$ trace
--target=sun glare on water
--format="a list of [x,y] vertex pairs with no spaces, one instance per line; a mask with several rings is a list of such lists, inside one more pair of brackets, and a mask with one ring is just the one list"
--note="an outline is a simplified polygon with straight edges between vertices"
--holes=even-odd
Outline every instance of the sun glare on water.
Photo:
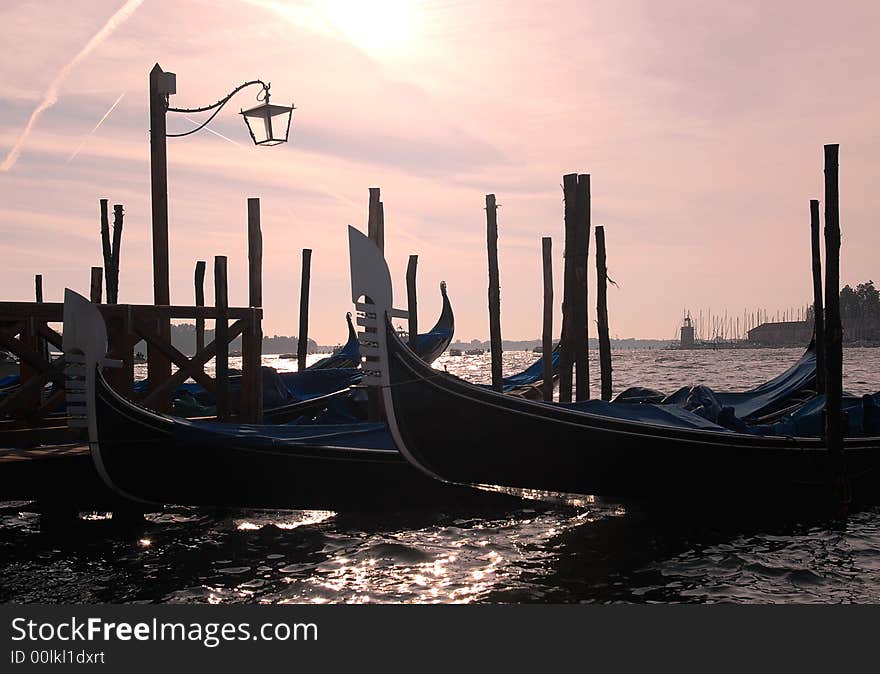
[[418,18],[418,2],[414,0],[323,0],[318,3],[319,10],[330,24],[355,45],[370,52],[391,51],[398,51],[407,47],[412,43]]

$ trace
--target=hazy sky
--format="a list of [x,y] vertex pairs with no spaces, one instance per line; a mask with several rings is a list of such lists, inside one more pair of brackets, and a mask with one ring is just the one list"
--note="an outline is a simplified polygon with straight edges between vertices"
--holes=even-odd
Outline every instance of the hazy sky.
[[[386,254],[395,279],[397,304],[405,307],[404,273],[408,254],[419,253],[420,326],[430,325],[439,313],[438,282],[447,280],[461,339],[488,336],[484,194],[498,194],[503,337],[513,339],[539,337],[541,317],[540,237],[553,236],[557,299],[561,301],[563,209],[561,183],[564,172],[592,173],[593,223],[606,225],[610,274],[620,285],[609,289],[611,336],[672,338],[684,308],[742,313],[745,307],[781,308],[804,304],[810,296],[809,198],[822,198],[822,144],[841,143],[842,279],[846,284],[879,277],[877,262],[880,203],[879,3],[642,1],[551,2],[204,0],[3,1],[0,8],[0,299],[32,299],[34,273],[43,273],[46,299],[60,300],[65,285],[86,293],[90,266],[101,264],[98,198],[126,205],[119,300],[151,302],[147,80],[154,61],[177,74],[176,107],[206,105],[252,77],[271,80],[274,102],[296,102],[290,144],[255,149],[237,111],[255,104],[256,89],[241,92],[209,127],[233,142],[207,132],[168,141],[172,303],[191,304],[194,261],[229,255],[230,304],[246,304],[246,198],[263,198],[265,334],[296,333],[301,248],[313,248],[311,335],[323,344],[344,339],[344,312],[350,309],[346,225],[366,226],[368,187],[381,186],[386,215]],[[192,121],[169,114],[169,132],[192,129]],[[89,135],[116,101],[113,112]]]

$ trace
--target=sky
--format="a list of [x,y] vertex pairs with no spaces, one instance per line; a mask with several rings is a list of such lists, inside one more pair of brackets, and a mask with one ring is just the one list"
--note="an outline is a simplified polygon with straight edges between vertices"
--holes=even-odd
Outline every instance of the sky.
[[[608,252],[611,337],[673,338],[685,310],[736,314],[759,307],[774,311],[806,304],[811,296],[808,200],[823,197],[823,143],[840,143],[841,283],[879,280],[880,132],[879,3],[640,1],[555,2],[432,0],[313,1],[275,0],[5,0],[0,15],[0,299],[32,300],[34,274],[42,273],[46,301],[60,301],[65,286],[87,294],[90,268],[101,264],[99,198],[125,205],[119,301],[152,302],[147,74],[155,62],[178,75],[172,106],[193,107],[215,102],[240,83],[257,77],[271,82],[273,103],[296,103],[289,143],[272,148],[254,147],[237,110],[255,105],[256,87],[238,94],[204,132],[168,140],[171,302],[192,305],[194,262],[208,259],[207,302],[213,302],[212,257],[229,256],[229,304],[247,304],[247,197],[262,198],[264,335],[297,333],[301,248],[312,248],[310,336],[326,345],[345,340],[344,313],[350,310],[346,225],[366,227],[369,187],[380,186],[385,210],[385,247],[399,306],[404,306],[407,255],[418,254],[419,325],[429,326],[440,312],[439,282],[446,279],[456,316],[457,339],[488,337],[485,194],[497,194],[503,338],[538,339],[541,329],[541,236],[552,236],[558,327],[561,321],[563,226],[562,175],[591,173],[593,225],[605,225]],[[168,132],[189,131],[200,118],[169,113]],[[590,305],[595,306],[595,272],[590,273]]]

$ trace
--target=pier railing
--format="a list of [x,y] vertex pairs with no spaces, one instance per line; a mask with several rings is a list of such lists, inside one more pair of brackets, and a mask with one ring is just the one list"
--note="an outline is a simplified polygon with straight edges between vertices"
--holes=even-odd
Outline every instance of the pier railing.
[[[238,337],[242,336],[242,386],[234,417],[243,422],[259,421],[262,395],[260,362],[262,309],[257,307],[164,306],[117,304],[98,305],[107,325],[110,357],[123,362],[122,368],[109,371],[107,377],[114,389],[122,395],[158,412],[170,412],[171,392],[191,378],[211,393],[228,390],[227,367],[216,367],[217,376],[211,377],[204,368],[213,358],[224,365],[228,364],[229,344]],[[0,347],[13,353],[20,360],[21,386],[0,401],[0,415],[12,419],[16,426],[38,427],[47,425],[47,416],[65,408],[63,355],[50,356],[52,351],[62,352],[62,336],[51,324],[63,321],[63,303],[0,302]],[[187,356],[173,345],[165,328],[171,320],[216,320],[229,328],[214,331],[221,337],[197,349],[195,355]],[[134,390],[135,347],[142,340],[146,342],[148,370],[152,360],[170,361],[178,369],[162,380],[150,379],[147,394],[138,397]],[[218,409],[218,418],[232,417],[227,409]],[[54,384],[47,395],[45,386],[50,383]],[[226,395],[217,396],[225,402]]]

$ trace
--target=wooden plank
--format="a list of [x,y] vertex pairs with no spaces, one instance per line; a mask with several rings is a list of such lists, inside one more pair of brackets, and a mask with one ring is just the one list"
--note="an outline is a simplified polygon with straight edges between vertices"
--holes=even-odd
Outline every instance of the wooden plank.
[[148,347],[154,348],[180,369],[190,369],[190,375],[198,383],[209,391],[215,382],[206,374],[202,370],[189,368],[190,364],[190,359],[171,344],[171,342],[152,330],[150,323],[135,318],[133,328],[147,343]]
[[543,319],[542,342],[543,374],[542,392],[544,401],[552,401],[554,384],[552,360],[553,340],[553,285],[552,262],[552,237],[542,237],[542,246],[543,288]]
[[410,349],[415,352],[417,349],[418,326],[417,289],[417,273],[418,255],[409,255],[406,276],[408,316],[408,341]]
[[496,391],[501,392],[503,388],[502,373],[502,344],[500,314],[500,288],[497,243],[498,236],[497,223],[497,209],[496,198],[494,194],[489,194],[485,196],[487,224],[487,243],[489,284],[488,297],[492,388]]
[[814,301],[814,329],[817,379],[816,388],[818,393],[825,393],[825,330],[822,273],[820,242],[820,225],[819,200],[810,200],[812,274]]
[[[165,306],[126,304],[110,305],[102,304],[97,308],[106,319],[116,316],[122,317],[129,306],[139,317],[148,317],[152,319],[192,319],[200,317],[207,319],[216,319],[216,308],[212,306],[203,307],[183,305]],[[63,318],[63,302],[48,302],[38,303],[32,302],[0,301],[0,324],[20,320],[24,317],[33,317],[38,320],[48,322],[61,322]],[[231,319],[248,319],[251,315],[251,308],[243,307],[230,307],[225,314]]]
[[225,420],[229,415],[228,388],[228,359],[229,345],[227,312],[228,306],[227,283],[227,256],[215,256],[214,271],[216,319],[215,324],[216,362],[216,389],[215,393],[217,416],[220,421]]
[[597,226],[595,230],[596,244],[597,296],[597,323],[599,346],[599,353],[601,380],[601,400],[610,401],[612,396],[612,363],[607,303],[607,285],[608,277],[607,273],[606,250],[604,226]]
[[302,249],[301,286],[299,312],[299,329],[297,339],[297,358],[298,370],[302,372],[306,367],[308,348],[309,316],[310,273],[312,249]]
[[[187,367],[178,369],[168,380],[161,385],[162,393],[171,393],[191,377],[192,372],[196,370],[203,370],[206,363],[216,356],[217,342],[212,340],[204,349],[191,359]],[[228,338],[231,341],[241,335],[248,322],[240,319],[229,327]],[[206,389],[212,392],[216,392],[216,379],[213,379],[211,388]],[[148,407],[151,399],[148,395],[142,403]]]

